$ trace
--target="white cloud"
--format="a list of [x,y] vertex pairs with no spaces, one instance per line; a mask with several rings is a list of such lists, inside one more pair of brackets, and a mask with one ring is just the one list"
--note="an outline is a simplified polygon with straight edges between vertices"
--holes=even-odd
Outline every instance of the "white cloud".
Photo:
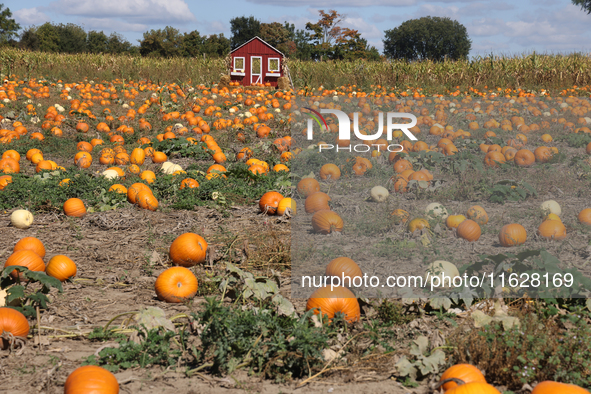
[[55,12],[64,15],[68,15],[100,19],[105,18],[110,19],[119,18],[129,23],[134,24],[138,23],[163,25],[173,23],[181,23],[196,22],[195,17],[184,0],[104,0],[100,1],[90,0],[58,0],[50,3],[51,9]]
[[150,29],[148,25],[139,23],[130,23],[116,19],[108,18],[80,18],[77,22],[77,24],[81,25],[84,29],[89,30],[106,31],[110,32],[114,31],[118,33],[127,32],[144,32]]
[[22,26],[31,25],[37,25],[42,24],[51,20],[52,19],[39,9],[40,8],[34,7],[36,8],[25,8],[17,10],[13,12],[13,16],[16,22]]
[[357,7],[380,6],[408,6],[416,4],[417,0],[313,0],[315,1],[307,0],[246,0],[250,3],[261,4],[267,4],[276,6],[293,7],[305,6],[326,7]]

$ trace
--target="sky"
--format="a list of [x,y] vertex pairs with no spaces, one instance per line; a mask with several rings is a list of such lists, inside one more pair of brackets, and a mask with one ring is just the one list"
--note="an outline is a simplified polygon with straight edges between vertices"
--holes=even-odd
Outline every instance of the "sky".
[[86,31],[93,30],[119,33],[136,46],[146,31],[172,26],[183,32],[197,30],[202,35],[223,33],[226,37],[230,37],[230,20],[235,17],[252,15],[262,22],[292,22],[297,29],[304,29],[306,22],[318,22],[320,9],[326,11],[333,9],[344,16],[340,26],[358,30],[364,38],[382,53],[383,47],[384,31],[398,27],[403,21],[428,16],[450,17],[464,25],[472,42],[471,57],[494,55],[514,56],[532,53],[554,53],[591,52],[591,15],[568,0],[520,0],[516,1],[494,0],[440,0],[432,1],[410,0],[230,0],[208,1],[174,0],[0,0],[12,11],[13,17],[23,28],[48,22],[80,24]]

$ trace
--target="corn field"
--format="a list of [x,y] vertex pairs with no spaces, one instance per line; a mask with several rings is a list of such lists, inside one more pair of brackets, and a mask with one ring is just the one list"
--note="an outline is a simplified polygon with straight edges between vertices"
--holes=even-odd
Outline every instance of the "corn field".
[[[393,61],[326,61],[322,62],[289,60],[289,67],[294,84],[298,88],[324,86],[328,88],[351,84],[363,87],[374,85],[399,88],[409,87],[426,89],[443,87],[452,90],[470,88],[494,87],[532,89],[561,89],[591,84],[591,55],[572,54],[568,55],[539,55],[533,54],[511,57],[500,56],[477,58],[469,61],[419,62]],[[142,79],[154,81],[200,84],[216,83],[227,70],[223,58],[149,58],[115,55],[79,54],[72,55],[24,51],[5,47],[0,53],[0,72],[5,75],[15,75],[21,78],[36,78],[43,77],[52,79],[75,80],[91,79],[109,81],[115,79],[138,80]]]

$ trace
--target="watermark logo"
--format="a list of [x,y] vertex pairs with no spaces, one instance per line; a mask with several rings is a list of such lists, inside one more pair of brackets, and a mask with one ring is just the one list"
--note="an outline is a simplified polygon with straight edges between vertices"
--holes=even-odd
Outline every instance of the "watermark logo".
[[[334,109],[321,109],[320,113],[310,108],[303,107],[311,112],[312,119],[308,119],[307,128],[307,140],[313,140],[313,120],[315,120],[322,129],[321,120],[328,131],[328,126],[322,114],[333,114],[338,118],[339,140],[351,140],[351,122],[348,115],[342,111]],[[388,112],[387,117],[386,128],[387,140],[392,140],[392,134],[394,130],[401,130],[412,142],[418,139],[408,130],[417,124],[417,119],[415,115],[408,113],[402,113]],[[378,128],[376,133],[370,135],[362,134],[359,130],[358,112],[353,115],[353,130],[356,137],[365,141],[378,139],[382,136],[384,124],[384,115],[381,111],[378,116]],[[411,123],[393,123],[394,118],[406,118],[411,119]]]

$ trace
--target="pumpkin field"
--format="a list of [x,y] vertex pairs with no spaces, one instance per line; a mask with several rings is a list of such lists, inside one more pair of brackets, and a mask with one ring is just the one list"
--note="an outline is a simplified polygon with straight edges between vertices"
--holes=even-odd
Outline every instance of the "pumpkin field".
[[[60,55],[23,64],[27,54],[16,52],[0,87],[0,325],[0,375],[5,393],[241,393],[556,393],[587,393],[591,385],[591,184],[591,99],[588,70],[524,74],[489,71],[450,78],[448,61],[432,74],[400,64],[368,66],[362,78],[358,69],[327,70],[338,65],[292,63],[293,89],[218,83],[221,64],[177,65],[166,79],[159,63],[135,65],[134,74],[94,75],[99,59]],[[408,129],[416,141],[397,127],[387,132],[387,112],[415,115],[416,124]],[[322,110],[342,110],[351,121],[351,139],[340,139],[338,118]],[[331,286],[335,279],[373,277],[378,284]],[[433,283],[444,276],[481,279],[446,286]],[[411,75],[429,76],[431,82],[407,84]],[[304,277],[329,279],[323,286],[312,285]],[[505,70],[518,70],[523,59],[512,59]],[[558,65],[560,60],[541,57],[537,62]],[[354,74],[360,84],[341,81]],[[584,61],[578,58],[566,58],[568,64]]]

